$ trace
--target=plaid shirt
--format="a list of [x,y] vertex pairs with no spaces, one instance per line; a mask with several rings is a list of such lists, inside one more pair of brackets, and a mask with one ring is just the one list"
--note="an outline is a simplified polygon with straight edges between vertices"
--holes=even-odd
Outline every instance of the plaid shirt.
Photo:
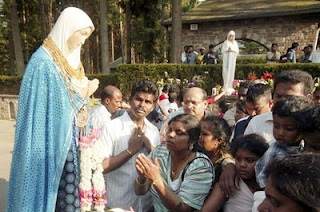
[[276,158],[277,159],[282,158],[288,155],[293,154],[299,153],[299,146],[289,146],[281,144],[275,141],[270,146],[263,156],[256,162],[255,170],[256,174],[256,179],[261,188],[264,188],[266,185],[267,176],[266,175],[266,169],[269,163]]

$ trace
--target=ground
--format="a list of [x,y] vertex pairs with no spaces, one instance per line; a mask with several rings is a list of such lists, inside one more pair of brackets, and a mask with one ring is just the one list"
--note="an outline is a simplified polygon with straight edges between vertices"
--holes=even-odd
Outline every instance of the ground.
[[15,123],[14,121],[0,120],[0,174],[0,212],[5,211],[7,200],[8,183],[9,179],[10,171],[10,167],[12,155],[13,146],[14,142],[14,137]]

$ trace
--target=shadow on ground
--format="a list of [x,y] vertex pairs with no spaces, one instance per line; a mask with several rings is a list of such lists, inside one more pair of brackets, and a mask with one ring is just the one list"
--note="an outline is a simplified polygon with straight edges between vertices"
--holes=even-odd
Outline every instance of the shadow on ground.
[[7,203],[7,199],[8,185],[8,181],[6,179],[0,178],[0,204],[1,202],[0,207],[0,212],[4,212],[7,204],[5,203]]

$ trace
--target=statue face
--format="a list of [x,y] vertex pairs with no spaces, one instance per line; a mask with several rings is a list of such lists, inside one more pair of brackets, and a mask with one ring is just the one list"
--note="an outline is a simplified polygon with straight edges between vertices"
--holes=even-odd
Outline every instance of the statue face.
[[89,27],[76,31],[68,38],[67,43],[69,50],[71,51],[83,45],[85,41],[90,35],[92,33],[92,29]]
[[234,41],[235,39],[235,35],[233,34],[229,34],[228,37],[229,42],[230,41]]

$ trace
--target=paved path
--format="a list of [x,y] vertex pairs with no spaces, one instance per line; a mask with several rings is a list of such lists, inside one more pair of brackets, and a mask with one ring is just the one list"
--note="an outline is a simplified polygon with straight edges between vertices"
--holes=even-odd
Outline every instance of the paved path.
[[5,210],[7,199],[8,184],[10,172],[10,168],[14,139],[15,122],[13,121],[0,120],[0,174],[0,212],[2,212]]

